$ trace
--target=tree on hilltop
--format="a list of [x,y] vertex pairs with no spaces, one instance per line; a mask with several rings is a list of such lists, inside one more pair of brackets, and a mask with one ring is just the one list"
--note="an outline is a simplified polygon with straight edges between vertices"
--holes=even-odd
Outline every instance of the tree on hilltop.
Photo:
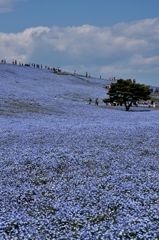
[[136,102],[140,100],[144,100],[145,101],[150,99],[150,92],[151,94],[150,86],[146,86],[143,84],[136,83],[136,82],[131,80],[131,79],[124,80],[122,79],[118,79],[116,83],[112,83],[109,90],[108,91],[109,98],[107,99],[103,99],[104,102],[108,102],[106,101],[112,102],[116,101],[120,103],[123,103],[126,109],[126,111],[128,111],[132,105],[132,103]]

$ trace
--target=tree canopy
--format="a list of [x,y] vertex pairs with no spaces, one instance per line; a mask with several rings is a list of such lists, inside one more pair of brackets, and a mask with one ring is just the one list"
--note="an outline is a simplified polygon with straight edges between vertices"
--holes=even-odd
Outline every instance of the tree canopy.
[[151,94],[150,86],[146,86],[143,84],[136,83],[136,82],[131,80],[131,79],[124,80],[122,79],[118,79],[116,83],[112,83],[109,90],[108,91],[109,99],[105,99],[103,100],[104,102],[107,101],[112,102],[116,101],[120,103],[123,103],[126,109],[126,111],[128,111],[132,105],[132,103],[136,102],[140,100],[144,100],[145,101],[150,99],[150,92]]

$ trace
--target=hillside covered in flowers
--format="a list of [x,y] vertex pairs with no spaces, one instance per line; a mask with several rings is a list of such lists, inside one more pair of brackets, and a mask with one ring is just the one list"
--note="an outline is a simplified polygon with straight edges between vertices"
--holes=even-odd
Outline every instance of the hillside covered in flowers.
[[[0,64],[0,193],[0,240],[9,240],[30,239],[39,240],[43,239],[74,240],[140,239],[149,240],[159,239],[159,140],[158,136],[159,130],[159,110],[155,108],[132,108],[128,113],[122,109],[105,106],[102,100],[107,95],[105,85],[109,84],[109,80],[96,79],[70,75],[59,75],[45,69],[37,69],[29,67],[15,66],[8,64]],[[97,107],[94,102],[95,98],[100,99]],[[89,98],[93,100],[89,105]]]

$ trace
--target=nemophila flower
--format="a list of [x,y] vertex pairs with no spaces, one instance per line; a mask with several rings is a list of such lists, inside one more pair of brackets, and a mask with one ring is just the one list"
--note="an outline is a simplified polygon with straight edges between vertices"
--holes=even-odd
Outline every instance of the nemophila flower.
[[[75,81],[71,75],[68,79],[63,76],[62,81],[67,81],[69,88],[66,93],[62,83],[57,82],[53,89],[49,87],[48,98],[39,84],[43,84],[39,74],[39,81],[37,89],[38,93],[32,89],[26,91],[27,99],[23,96],[22,92],[16,89],[16,99],[22,98],[26,105],[28,97],[32,103],[38,102],[34,110],[29,106],[29,111],[12,115],[1,115],[0,166],[0,239],[121,239],[154,239],[159,237],[158,227],[159,215],[158,203],[159,195],[158,152],[158,111],[139,111],[127,113],[123,111],[103,108],[83,104],[81,100],[72,101],[72,91],[75,90],[75,86],[71,88],[69,81]],[[56,101],[49,96],[55,96],[55,91],[65,93],[62,100],[57,97]],[[48,85],[56,82],[49,76]],[[24,78],[25,84],[31,79]],[[14,85],[10,94],[14,95]],[[83,94],[80,89],[77,94]],[[52,113],[49,109],[55,109]],[[39,104],[44,107],[39,108]]]

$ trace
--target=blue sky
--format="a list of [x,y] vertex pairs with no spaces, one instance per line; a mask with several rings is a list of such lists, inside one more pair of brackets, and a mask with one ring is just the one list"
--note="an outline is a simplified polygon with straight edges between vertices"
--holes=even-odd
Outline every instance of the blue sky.
[[159,86],[159,0],[61,0],[0,0],[0,59],[5,58],[7,62],[11,62],[13,58],[19,61],[34,63],[34,62],[45,65],[55,67],[60,66],[62,70],[72,72],[75,70],[80,74],[85,74],[86,70],[92,76],[106,78],[113,77],[126,79],[131,78],[141,83],[155,85]]

